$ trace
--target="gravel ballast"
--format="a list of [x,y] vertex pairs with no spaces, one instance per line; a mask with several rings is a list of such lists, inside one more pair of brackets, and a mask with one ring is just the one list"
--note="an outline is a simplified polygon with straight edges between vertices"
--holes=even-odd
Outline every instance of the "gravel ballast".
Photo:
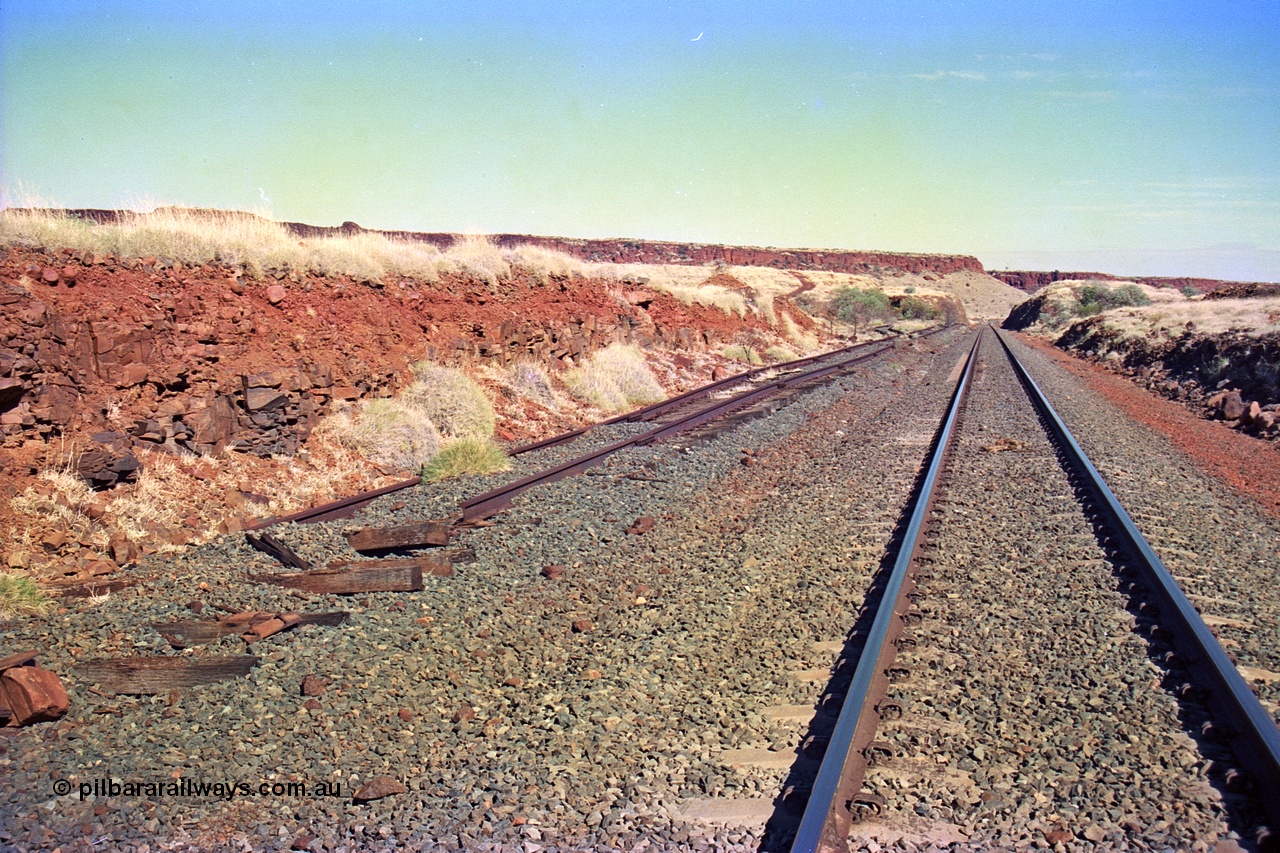
[[[428,578],[422,593],[304,597],[245,578],[281,568],[233,535],[148,567],[158,579],[99,602],[74,602],[47,621],[11,626],[10,643],[43,649],[41,663],[61,674],[73,700],[65,720],[4,736],[0,841],[17,849],[98,849],[223,848],[248,842],[250,849],[445,849],[496,844],[561,849],[757,846],[749,833],[690,825],[677,816],[684,799],[719,794],[775,796],[778,777],[732,771],[716,759],[726,748],[767,745],[782,734],[755,711],[806,692],[787,673],[823,663],[809,648],[813,637],[836,638],[862,577],[848,562],[853,550],[883,548],[885,531],[867,521],[892,523],[924,446],[891,441],[906,421],[926,424],[940,413],[952,357],[931,354],[959,336],[953,332],[861,365],[846,377],[792,398],[770,416],[742,423],[724,434],[629,450],[596,469],[522,496],[489,527],[462,532],[448,550],[475,550],[452,579]],[[98,696],[76,676],[77,659],[174,653],[150,623],[194,618],[186,603],[194,600],[235,610],[349,610],[350,619],[338,628],[303,627],[252,646],[262,661],[246,678],[155,697]],[[342,530],[447,515],[459,500],[643,427],[616,425],[562,447],[523,456],[504,478],[460,480],[385,496],[351,522],[273,527],[273,533],[315,564],[351,557]],[[235,797],[78,796],[81,784],[95,780],[245,782],[254,793]],[[843,493],[851,460],[871,445],[879,455],[863,514],[833,525],[828,501]],[[379,775],[401,781],[409,790],[362,804],[351,801],[354,791]],[[306,782],[307,796],[258,795],[260,783]],[[244,643],[232,636],[185,654],[240,654]],[[624,532],[642,514],[655,517],[656,529],[638,536]],[[330,682],[318,696],[300,695],[308,674]],[[557,581],[540,575],[548,564],[564,567]],[[56,780],[72,784],[72,794],[55,795]],[[320,781],[341,795],[312,794]]]
[[871,770],[867,785],[890,803],[878,826],[858,829],[866,837],[946,835],[961,850],[1009,849],[1026,845],[1064,849],[1207,850],[1232,832],[1224,820],[1222,794],[1210,784],[1207,758],[1230,759],[1218,746],[1195,743],[1185,732],[1178,701],[1162,687],[1164,672],[1152,662],[1164,649],[1149,645],[1129,609],[1135,604],[1119,591],[1118,570],[1097,536],[997,341],[988,337],[951,458],[920,608],[925,620],[913,631],[918,644],[898,656],[912,677],[889,692],[906,709],[902,719],[882,725],[880,737],[894,745],[896,756]]
[[[762,714],[769,705],[813,703],[824,687],[794,674],[830,666],[835,656],[813,646],[843,640],[884,553],[973,335],[953,331],[869,361],[837,380],[773,406],[778,411],[727,430],[626,451],[595,469],[522,495],[489,526],[464,531],[444,550],[461,555],[454,578],[427,578],[422,592],[311,597],[246,581],[249,575],[283,569],[233,535],[143,568],[157,579],[101,601],[72,602],[45,621],[6,625],[5,647],[41,649],[41,664],[59,673],[72,696],[72,711],[63,721],[0,733],[0,848],[19,850],[289,850],[756,850],[765,836],[758,825],[708,826],[683,817],[685,804],[699,799],[771,800],[780,794],[788,769],[731,768],[722,757],[729,749],[793,750],[805,725]],[[263,660],[246,678],[153,697],[99,696],[75,674],[76,661],[126,655],[239,654],[245,643],[234,637],[177,653],[149,624],[193,618],[190,601],[237,610],[350,611],[346,624],[286,631],[250,647]],[[356,557],[341,535],[349,529],[448,516],[461,500],[648,427],[621,424],[594,430],[576,443],[520,456],[512,473],[414,488],[381,498],[351,521],[273,527],[273,533],[315,564]],[[79,795],[80,785],[97,781],[246,783],[252,792],[229,797]],[[1112,618],[1106,631],[1133,636],[1108,570],[1090,563],[1077,583]],[[1176,756],[1185,747],[1165,696],[1153,689],[1142,716]],[[1028,838],[1030,814],[1010,803],[985,830],[993,838]],[[1193,813],[1197,838],[1222,829],[1211,791]],[[911,818],[960,826],[966,817],[931,800]],[[988,465],[1025,455],[1036,476],[1053,462],[1032,454],[993,453]],[[1049,395],[1078,395],[1085,412],[1094,411],[1079,389],[1047,383]],[[270,793],[271,784],[306,783],[306,795]],[[405,791],[357,803],[355,791],[376,782],[368,791]],[[656,522],[648,533],[626,533],[642,515]],[[977,717],[976,699],[953,713]],[[1146,665],[1138,646],[1117,646]],[[1198,781],[1194,763],[1182,771],[1190,785]],[[978,767],[992,761],[956,755]],[[1081,622],[1081,637],[1100,637]],[[982,494],[982,506],[1005,506]]]

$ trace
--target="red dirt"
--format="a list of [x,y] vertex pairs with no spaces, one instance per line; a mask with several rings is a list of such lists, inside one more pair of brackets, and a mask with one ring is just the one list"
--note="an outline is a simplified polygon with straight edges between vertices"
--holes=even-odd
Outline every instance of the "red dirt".
[[[409,364],[425,358],[442,364],[499,365],[525,357],[556,369],[616,340],[654,348],[654,369],[669,392],[676,393],[711,379],[722,346],[743,336],[772,342],[778,332],[757,315],[739,318],[712,307],[682,304],[667,293],[577,276],[538,275],[520,269],[494,283],[448,274],[435,283],[390,276],[383,283],[281,271],[256,281],[227,265],[182,266],[147,260],[10,248],[0,255],[0,531],[18,529],[8,501],[33,483],[35,472],[81,458],[93,435],[112,430],[131,433],[134,452],[159,451],[166,430],[185,452],[214,453],[238,442],[246,474],[237,491],[248,494],[253,482],[274,477],[269,454],[291,455],[336,400],[388,396],[409,380]],[[580,426],[591,412],[541,407],[491,383],[487,389],[498,410],[498,438],[521,443]],[[278,394],[285,402],[260,409],[248,406],[252,387],[260,399]],[[232,486],[226,513],[252,512]],[[11,543],[0,543],[0,563],[10,556]],[[60,554],[78,545],[48,546]],[[345,492],[372,484],[346,483]],[[265,391],[253,384],[263,377],[270,387]]]
[[817,287],[808,277],[797,271],[788,271],[790,275],[797,279],[801,283],[798,287],[786,294],[786,298],[790,299],[809,291],[813,290]]
[[1239,494],[1257,503],[1271,517],[1280,520],[1280,492],[1276,491],[1275,484],[1280,481],[1280,446],[1233,431],[1222,424],[1202,419],[1180,405],[1145,390],[1126,379],[1110,373],[1103,368],[1078,359],[1058,349],[1048,342],[1030,335],[1015,333],[1022,341],[1050,358],[1136,421],[1165,436],[1201,470],[1228,485]]

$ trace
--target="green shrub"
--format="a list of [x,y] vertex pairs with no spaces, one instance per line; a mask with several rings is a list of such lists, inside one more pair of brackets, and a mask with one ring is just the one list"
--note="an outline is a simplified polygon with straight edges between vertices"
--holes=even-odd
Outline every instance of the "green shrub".
[[1092,284],[1081,286],[1077,292],[1077,302],[1074,312],[1077,316],[1087,317],[1096,315],[1103,311],[1121,307],[1150,305],[1150,299],[1139,285],[1128,284],[1112,289],[1105,286]]
[[425,412],[401,400],[379,399],[365,402],[354,419],[347,413],[335,415],[332,424],[339,442],[352,448],[380,466],[405,470],[412,470],[420,467],[436,455],[440,448],[441,436],[436,426]]
[[723,357],[738,361],[755,365],[762,365],[763,361],[760,355],[753,347],[740,345],[728,345],[722,351]]
[[921,319],[930,320],[935,319],[942,315],[942,310],[933,304],[923,299],[916,297],[907,297],[900,301],[898,310],[903,319]]
[[880,290],[855,288],[850,286],[843,286],[836,291],[831,303],[832,310],[837,318],[849,323],[862,324],[876,319],[887,320],[892,318],[893,314],[891,303],[887,296]]
[[1201,291],[1193,285],[1188,285],[1183,287],[1180,291],[1183,296],[1189,298],[1193,298],[1201,295]]
[[46,615],[52,608],[54,603],[50,599],[31,578],[18,575],[0,574],[0,619],[31,615],[38,616]]
[[460,370],[436,365],[424,361],[413,365],[415,380],[398,398],[407,406],[423,412],[445,436],[452,438],[485,437],[492,434],[496,423],[496,417],[492,405],[478,384]]
[[578,367],[566,371],[563,378],[566,385],[574,396],[605,411],[618,411],[633,405],[653,402],[665,398],[665,391],[647,365],[640,349],[632,345],[613,344],[595,353]]
[[458,439],[450,443],[422,467],[420,475],[424,481],[435,482],[448,478],[463,475],[480,475],[509,470],[512,466],[510,458],[503,449],[488,438],[469,437]]
[[1135,284],[1124,284],[1110,292],[1111,307],[1140,306],[1150,305],[1151,300],[1143,289]]

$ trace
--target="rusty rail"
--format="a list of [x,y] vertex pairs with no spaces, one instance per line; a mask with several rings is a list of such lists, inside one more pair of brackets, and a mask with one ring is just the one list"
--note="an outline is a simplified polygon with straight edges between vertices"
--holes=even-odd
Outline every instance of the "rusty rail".
[[847,839],[870,758],[879,713],[876,706],[885,695],[906,615],[915,586],[914,575],[923,542],[925,520],[931,515],[937,484],[948,457],[956,424],[969,390],[982,338],[981,331],[971,350],[940,429],[894,563],[835,726],[833,730],[791,848],[794,853],[846,851]]
[[[860,344],[779,364],[750,370],[691,390],[667,399],[607,420],[512,449],[507,454],[513,456],[570,442],[599,426],[625,422],[647,421],[671,409],[771,370],[789,370],[815,362],[862,350],[886,341],[875,341]],[[244,528],[248,531],[256,531],[282,523],[292,522],[308,524],[351,517],[377,498],[418,485],[423,481],[415,477],[406,480],[282,516],[253,520]],[[950,327],[943,326],[928,331],[904,336],[909,340],[925,339]]]
[[255,520],[246,525],[245,531],[254,531],[286,522],[313,523],[351,517],[358,511],[379,497],[420,484],[421,478],[416,477],[386,486],[283,516]]
[[619,441],[561,464],[518,480],[462,502],[464,521],[474,521],[490,517],[506,507],[515,496],[530,488],[564,479],[596,465],[615,453],[628,447],[645,445],[693,428],[761,400],[783,389],[803,382],[816,380],[865,361],[893,347],[894,343],[887,343],[875,349],[845,358],[836,363],[799,374],[775,380],[637,435]]
[[[862,343],[782,363],[755,368],[708,384],[609,419],[528,444],[519,446],[508,451],[508,455],[513,456],[570,442],[601,426],[651,420],[672,409],[736,384],[746,381],[768,371],[782,371],[796,369],[814,362],[847,354],[885,342],[881,340]],[[942,329],[935,329],[917,336],[924,337]]]

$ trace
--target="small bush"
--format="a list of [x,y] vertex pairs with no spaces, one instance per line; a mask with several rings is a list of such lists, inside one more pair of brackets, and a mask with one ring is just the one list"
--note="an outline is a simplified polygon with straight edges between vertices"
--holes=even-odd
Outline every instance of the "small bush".
[[762,365],[763,361],[760,355],[753,347],[740,345],[728,345],[722,351],[722,355],[726,358],[754,365]]
[[1093,316],[1104,311],[1119,307],[1142,306],[1150,304],[1150,299],[1140,286],[1133,284],[1126,284],[1112,290],[1104,285],[1084,285],[1077,292],[1077,304],[1075,312],[1078,316]]
[[490,436],[495,428],[496,418],[492,405],[478,384],[460,370],[436,365],[421,361],[412,367],[416,380],[397,397],[407,406],[418,410],[425,414],[445,436],[454,438]]
[[431,460],[440,450],[441,438],[439,431],[431,419],[422,409],[399,400],[371,400],[362,405],[357,418],[353,419],[347,414],[334,415],[333,430],[341,443],[352,448],[380,466],[408,470],[416,469]]
[[1112,290],[1110,298],[1112,303],[1110,307],[1143,306],[1150,304],[1151,300],[1143,289],[1135,284],[1126,284]]
[[424,481],[435,482],[448,478],[463,475],[480,475],[509,470],[512,466],[510,458],[503,449],[487,438],[470,437],[454,440],[421,468],[421,476]]
[[642,352],[633,345],[614,344],[595,353],[580,366],[565,372],[564,382],[574,396],[605,411],[617,411],[632,405],[654,402],[665,398],[665,391],[645,362]]
[[43,616],[53,608],[52,601],[31,578],[18,575],[0,574],[0,619],[7,619],[20,616]]
[[861,324],[877,319],[891,319],[893,315],[891,303],[887,296],[880,290],[856,288],[849,286],[843,286],[837,290],[832,299],[831,306],[834,315],[839,319],[849,323]]
[[923,299],[916,297],[906,297],[900,302],[898,310],[903,319],[915,319],[932,320],[941,316],[943,312],[939,307]]
[[769,347],[764,354],[765,358],[774,363],[786,362],[794,360],[799,357],[794,351],[784,346],[778,345]]
[[1201,291],[1193,285],[1188,285],[1183,287],[1180,291],[1183,296],[1189,298],[1193,298],[1201,295]]

